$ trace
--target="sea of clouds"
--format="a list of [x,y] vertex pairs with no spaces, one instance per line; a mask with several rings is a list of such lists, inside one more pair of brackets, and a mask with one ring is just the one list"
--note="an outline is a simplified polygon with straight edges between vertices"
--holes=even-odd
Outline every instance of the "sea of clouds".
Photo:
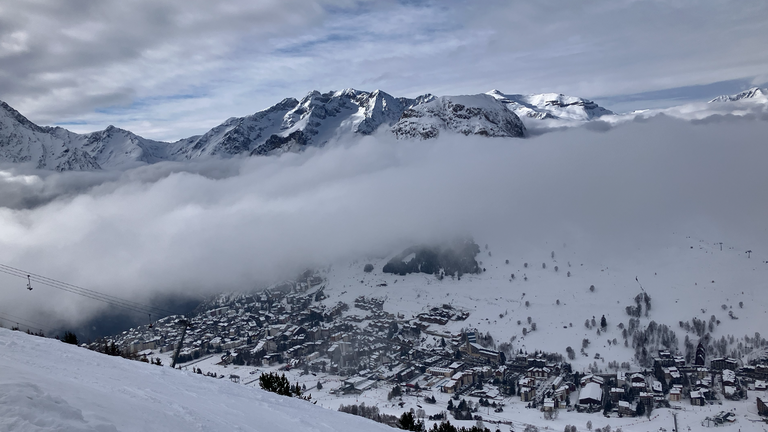
[[[416,243],[432,243],[467,234],[513,256],[550,249],[554,243],[574,245],[597,260],[646,254],[668,245],[670,236],[689,235],[758,249],[768,247],[768,145],[768,121],[758,116],[725,116],[694,122],[661,115],[599,127],[573,128],[524,139],[493,139],[442,134],[438,140],[401,142],[384,133],[277,156],[148,165],[123,172],[22,172],[9,165],[0,170],[0,263],[146,304],[161,295],[202,297],[223,291],[252,289],[296,275],[299,271],[351,260],[388,256]],[[31,292],[24,289],[26,281],[2,275],[3,311],[51,326],[79,324],[103,311],[104,304],[43,286]]]

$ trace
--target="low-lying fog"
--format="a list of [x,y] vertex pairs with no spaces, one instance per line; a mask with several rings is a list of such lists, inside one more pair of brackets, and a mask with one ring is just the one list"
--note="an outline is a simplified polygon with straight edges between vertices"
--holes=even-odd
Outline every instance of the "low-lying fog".
[[[187,294],[197,296],[228,290],[245,290],[291,276],[301,269],[367,256],[393,254],[414,243],[433,242],[466,233],[506,251],[549,251],[548,242],[573,244],[596,260],[650,253],[681,232],[747,245],[756,251],[768,245],[768,122],[757,118],[720,117],[717,121],[690,122],[661,116],[604,128],[577,128],[524,139],[494,139],[446,135],[431,141],[397,141],[387,133],[311,149],[299,154],[183,164],[165,163],[119,172],[74,173],[24,172],[6,166],[0,175],[0,263],[135,301],[149,302],[158,295]],[[28,293],[26,281],[1,274],[2,300],[1,310],[51,327],[83,323],[102,310],[104,304],[40,285]]]

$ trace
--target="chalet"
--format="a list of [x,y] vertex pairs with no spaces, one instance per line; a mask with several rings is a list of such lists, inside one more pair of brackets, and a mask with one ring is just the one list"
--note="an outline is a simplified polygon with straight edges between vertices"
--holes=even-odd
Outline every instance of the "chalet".
[[591,382],[597,384],[601,387],[604,383],[604,379],[601,377],[595,375],[589,374],[581,378],[580,382],[582,387]]
[[691,405],[696,406],[703,406],[707,403],[701,391],[691,391],[690,395],[691,401]]
[[617,386],[620,387],[624,387],[627,381],[626,373],[622,371],[618,371],[617,374]]
[[550,370],[546,367],[542,368],[538,367],[530,367],[526,372],[526,376],[529,377],[534,378],[538,380],[542,379],[546,379],[549,375]]
[[676,356],[674,357],[675,365],[678,368],[685,367],[686,365],[685,357],[683,356]]
[[518,381],[518,386],[521,387],[534,387],[536,382],[534,378],[528,377],[521,377]]
[[457,389],[458,382],[454,380],[448,380],[442,384],[441,390],[446,393],[454,393]]
[[466,352],[472,357],[477,358],[482,358],[490,361],[494,363],[498,363],[500,359],[500,356],[498,351],[487,349],[476,343],[470,342],[468,337],[465,347]]
[[768,408],[761,398],[757,397],[759,398],[756,398],[757,408],[759,415],[764,416],[768,416]]
[[526,387],[520,387],[520,397],[522,402],[528,402],[532,401],[535,397],[536,391],[535,393],[535,389],[536,388],[524,386]]
[[698,379],[702,379],[708,376],[709,374],[709,370],[705,367],[701,367],[701,366],[695,368],[695,372],[696,376]]
[[435,376],[450,377],[454,374],[453,373],[452,369],[448,368],[436,367],[430,367],[425,371],[429,374]]
[[546,360],[539,355],[536,356],[530,355],[525,359],[527,366],[532,367],[542,368],[546,366]]
[[677,402],[681,400],[682,391],[678,388],[674,387],[676,388],[671,389],[669,393],[669,400],[673,402]]
[[669,367],[675,365],[675,361],[671,354],[667,351],[659,351],[659,356],[654,359],[654,368],[659,367]]
[[281,357],[282,356],[278,353],[272,353],[265,355],[262,360],[263,367],[264,366],[270,366],[280,361]]
[[647,390],[647,383],[643,380],[644,381],[639,381],[631,382],[630,385],[630,394],[634,396],[638,395],[639,393],[644,392]]
[[737,360],[729,358],[715,358],[717,359],[712,359],[710,365],[712,369],[717,370],[725,370],[723,369],[735,370],[738,366]]
[[561,385],[554,391],[553,398],[558,406],[563,405],[568,405],[568,397],[573,390],[566,384]]
[[640,392],[638,396],[640,403],[642,403],[649,407],[653,406],[654,399],[654,395],[653,393],[645,392]]
[[626,391],[622,388],[611,388],[610,391],[611,402],[616,403],[623,399],[625,392]]
[[459,371],[464,369],[465,367],[464,363],[460,362],[454,362],[447,366],[447,368],[451,369],[452,373],[455,373]]
[[541,410],[545,412],[551,412],[555,410],[557,408],[556,401],[551,398],[545,398],[543,402]]
[[736,384],[736,375],[734,371],[728,369],[724,369],[722,372],[722,382],[723,386],[735,386]]
[[579,394],[579,405],[600,405],[602,402],[602,389],[600,385],[594,382],[590,381],[583,386]]
[[635,383],[641,382],[641,383],[645,384],[645,378],[642,374],[638,373],[635,373],[630,376],[630,382]]
[[633,416],[635,415],[635,411],[631,406],[629,402],[625,401],[619,401],[618,404],[618,414],[621,416]]
[[663,370],[665,377],[666,381],[671,384],[682,384],[682,376],[679,370],[674,366],[670,366],[672,367],[664,368]]
[[733,386],[728,385],[724,385],[723,388],[723,393],[725,397],[731,399],[735,397],[737,389]]
[[471,384],[475,382],[475,378],[473,373],[469,371],[464,371],[462,372],[458,372],[451,377],[452,380],[457,381],[460,388],[468,384]]

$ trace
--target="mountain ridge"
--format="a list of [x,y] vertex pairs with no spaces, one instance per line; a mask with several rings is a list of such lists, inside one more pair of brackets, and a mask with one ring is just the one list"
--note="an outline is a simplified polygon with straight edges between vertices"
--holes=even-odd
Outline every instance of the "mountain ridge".
[[526,137],[526,122],[544,119],[589,121],[612,112],[586,99],[554,93],[527,95],[505,94],[497,90],[482,94],[458,96],[437,96],[426,94],[413,98],[395,97],[381,90],[369,92],[348,88],[324,93],[314,90],[300,99],[286,98],[273,106],[242,117],[231,117],[203,134],[169,142],[155,141],[111,125],[101,131],[79,134],[57,126],[39,126],[4,102],[0,102],[0,161],[29,165],[35,168],[55,171],[121,169],[164,161],[181,161],[209,157],[229,158],[276,154],[301,150],[308,146],[322,146],[331,141],[345,136],[370,135],[384,126],[399,139],[429,139],[437,137],[441,131],[492,137]]
[[743,91],[736,94],[730,95],[721,95],[717,97],[710,100],[709,103],[722,102],[730,102],[744,100],[754,100],[762,102],[768,102],[768,89],[763,89],[756,86],[749,89]]

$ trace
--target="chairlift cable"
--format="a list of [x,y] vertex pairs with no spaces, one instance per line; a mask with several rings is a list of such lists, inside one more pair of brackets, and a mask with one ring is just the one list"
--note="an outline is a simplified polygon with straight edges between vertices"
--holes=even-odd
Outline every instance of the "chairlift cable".
[[[20,273],[27,273],[28,276],[31,275],[32,280],[51,286],[62,289],[67,288],[96,296],[102,297],[108,300],[150,311],[151,310],[167,314],[174,314],[174,312],[157,307],[143,304],[107,294],[97,291],[85,288],[65,282],[39,275],[6,265],[0,263],[0,272],[4,268],[13,272]],[[54,284],[59,286],[49,285]]]
[[159,315],[177,315],[177,313],[158,307],[143,304],[78,286],[19,269],[8,265],[0,264],[0,272],[13,276],[28,279],[28,288],[31,287],[31,282],[34,282],[102,302],[138,313],[147,314],[155,313]]
[[15,323],[20,330],[22,326],[27,327],[27,330],[38,330],[43,333],[53,334],[53,332],[48,329],[44,329],[40,324],[9,314],[5,313],[0,313],[0,319],[13,323]]

